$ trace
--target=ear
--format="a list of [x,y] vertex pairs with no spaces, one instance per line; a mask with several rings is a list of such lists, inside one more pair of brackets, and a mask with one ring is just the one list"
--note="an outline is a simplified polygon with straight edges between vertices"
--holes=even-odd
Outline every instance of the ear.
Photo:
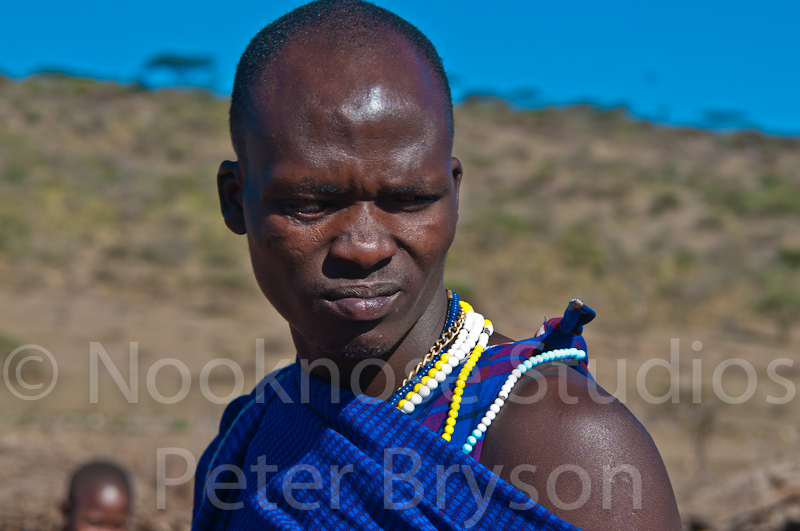
[[460,185],[463,174],[463,169],[460,160],[455,157],[451,157],[451,174],[456,195],[456,207],[458,207],[459,193],[460,189]]
[[218,192],[222,214],[226,225],[235,234],[242,235],[246,233],[246,226],[244,218],[243,203],[243,189],[245,181],[242,171],[242,167],[239,162],[225,161],[220,165],[217,177]]

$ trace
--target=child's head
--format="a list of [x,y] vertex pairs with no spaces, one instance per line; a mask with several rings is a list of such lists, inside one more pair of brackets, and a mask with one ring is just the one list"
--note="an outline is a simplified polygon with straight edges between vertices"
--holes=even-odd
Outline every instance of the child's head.
[[65,523],[63,528],[67,531],[110,530],[127,530],[132,507],[132,492],[127,473],[120,467],[112,463],[104,462],[93,462],[82,466],[73,474],[70,482],[68,499],[63,502],[62,509]]

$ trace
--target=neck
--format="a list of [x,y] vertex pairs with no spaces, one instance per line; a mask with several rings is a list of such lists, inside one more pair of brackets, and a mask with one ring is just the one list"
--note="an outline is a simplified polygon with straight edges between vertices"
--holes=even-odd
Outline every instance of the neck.
[[[358,359],[338,356],[334,353],[323,353],[317,352],[313,355],[303,355],[310,350],[298,348],[301,366],[317,379],[336,384],[357,394],[364,394],[385,400],[392,395],[411,370],[425,355],[441,334],[446,317],[448,302],[446,293],[443,288],[410,330],[389,350],[373,357]],[[302,341],[292,329],[295,345],[299,346]],[[338,382],[331,375],[335,370],[338,374]]]

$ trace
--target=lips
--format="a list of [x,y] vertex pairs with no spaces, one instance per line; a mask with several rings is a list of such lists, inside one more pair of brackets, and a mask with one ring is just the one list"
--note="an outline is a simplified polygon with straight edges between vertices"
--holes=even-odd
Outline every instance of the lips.
[[361,321],[369,321],[381,319],[390,313],[399,296],[400,289],[394,284],[377,284],[375,285],[359,285],[341,286],[325,291],[323,295],[324,303],[335,313],[348,320]]

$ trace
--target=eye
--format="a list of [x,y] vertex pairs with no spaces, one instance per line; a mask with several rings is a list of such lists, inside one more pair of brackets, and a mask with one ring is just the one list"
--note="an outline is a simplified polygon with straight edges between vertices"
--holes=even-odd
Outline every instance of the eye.
[[290,200],[283,203],[282,208],[285,214],[297,217],[303,219],[315,219],[321,217],[335,208],[335,204],[327,201],[315,200]]
[[387,205],[389,209],[407,212],[414,212],[422,210],[439,199],[439,196],[429,195],[418,195],[399,195],[392,198]]

